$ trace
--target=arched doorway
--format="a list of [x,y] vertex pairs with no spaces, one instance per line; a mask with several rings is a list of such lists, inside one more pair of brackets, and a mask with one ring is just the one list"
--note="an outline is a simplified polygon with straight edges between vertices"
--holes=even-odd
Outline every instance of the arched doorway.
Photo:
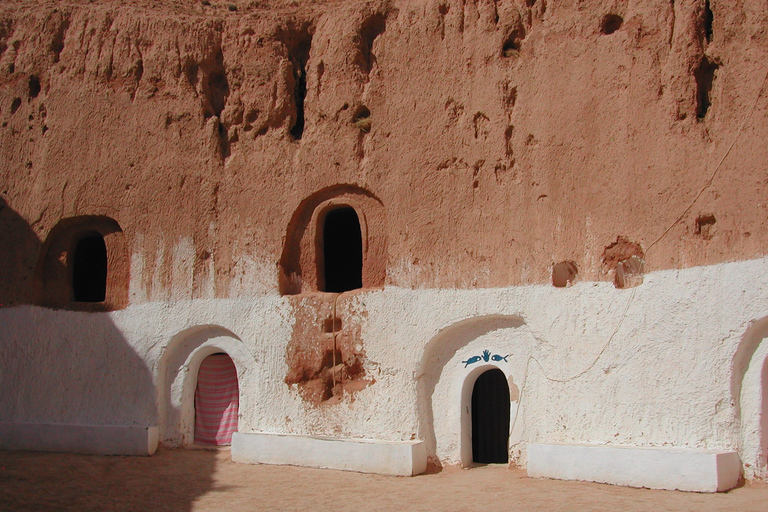
[[194,440],[196,444],[209,445],[230,445],[233,432],[237,431],[239,403],[239,389],[236,368],[231,358],[226,353],[216,353],[205,358],[200,365],[195,393],[195,427]]
[[492,369],[486,371],[479,376],[475,382],[472,395],[472,445],[473,463],[508,463],[508,447],[510,420],[510,399],[509,388],[504,373],[498,369]]

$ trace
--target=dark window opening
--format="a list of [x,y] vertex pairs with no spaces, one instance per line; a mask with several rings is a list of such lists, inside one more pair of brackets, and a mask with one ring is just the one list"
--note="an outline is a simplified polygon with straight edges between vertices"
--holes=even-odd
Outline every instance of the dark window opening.
[[620,29],[623,23],[623,18],[616,14],[608,14],[603,17],[601,21],[600,28],[601,33],[605,35],[609,35],[614,33]]
[[508,463],[508,447],[510,420],[510,399],[509,388],[503,372],[497,368],[485,372],[479,376],[474,385],[472,397],[472,436],[473,462],[478,463]]
[[296,110],[296,121],[290,132],[295,141],[302,138],[305,123],[304,108],[304,104],[307,92],[306,77],[306,66],[305,62],[301,62],[300,67],[295,70],[295,77],[296,83],[294,93],[294,98]]
[[323,230],[323,243],[325,291],[337,293],[362,288],[362,238],[359,220],[354,208],[346,207],[333,210],[326,215]]
[[299,140],[302,138],[305,126],[305,103],[307,92],[307,68],[312,40],[312,36],[305,27],[305,29],[285,34],[285,42],[293,68],[294,82],[293,96],[295,111],[295,120],[293,125],[290,130],[291,135],[294,140]]
[[28,94],[30,98],[37,98],[37,97],[41,91],[41,86],[40,81],[38,77],[34,75],[29,77],[28,84]]
[[713,35],[713,26],[714,16],[710,4],[710,0],[705,0],[704,23],[704,27],[706,42],[709,43],[712,41]]
[[107,268],[107,251],[103,237],[97,233],[80,239],[76,245],[73,258],[72,288],[75,302],[105,302],[106,292]]
[[700,64],[694,72],[697,88],[697,99],[696,114],[698,119],[701,120],[705,118],[711,105],[711,92],[718,68],[718,65],[705,56],[702,60]]

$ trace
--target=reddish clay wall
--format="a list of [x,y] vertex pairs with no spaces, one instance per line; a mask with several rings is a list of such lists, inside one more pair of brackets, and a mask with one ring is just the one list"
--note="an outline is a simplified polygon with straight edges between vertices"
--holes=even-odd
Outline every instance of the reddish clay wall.
[[[373,285],[388,284],[410,287],[491,287],[550,282],[552,264],[571,260],[583,280],[612,279],[603,263],[604,250],[623,236],[644,253],[645,271],[701,265],[756,257],[766,254],[767,137],[768,6],[762,0],[613,0],[468,0],[361,2],[179,2],[4,2],[0,8],[0,184],[3,245],[0,287],[4,304],[35,301],[26,284],[33,282],[41,244],[60,219],[88,215],[112,218],[121,228],[130,254],[141,259],[146,300],[173,298],[172,291],[204,297],[212,257],[216,297],[232,296],[242,258],[271,262],[274,278],[267,285],[277,293],[297,215],[309,197],[339,185],[351,186],[380,205],[380,244]],[[192,239],[195,250],[191,285],[172,281],[173,258],[158,258],[183,238]]]

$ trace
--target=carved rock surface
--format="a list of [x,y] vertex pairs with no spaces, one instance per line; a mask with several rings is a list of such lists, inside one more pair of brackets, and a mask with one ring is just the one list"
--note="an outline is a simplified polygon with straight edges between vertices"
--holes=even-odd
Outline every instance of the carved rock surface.
[[[552,261],[573,261],[584,281],[610,279],[601,269],[602,250],[619,236],[627,236],[645,250],[645,271],[719,263],[766,254],[767,134],[765,90],[768,6],[762,1],[711,2],[711,17],[699,1],[596,2],[500,0],[358,1],[140,1],[3,2],[0,6],[0,184],[3,207],[20,220],[3,228],[12,237],[31,240],[3,255],[0,291],[6,304],[35,302],[33,282],[38,245],[61,218],[97,214],[117,220],[131,252],[131,304],[152,300],[209,297],[240,297],[279,291],[281,253],[289,224],[303,200],[328,187],[347,185],[377,198],[385,215],[377,228],[388,240],[377,264],[386,268],[385,284],[409,287],[471,288],[549,282]],[[717,215],[717,231],[698,237],[696,218],[702,214]]]

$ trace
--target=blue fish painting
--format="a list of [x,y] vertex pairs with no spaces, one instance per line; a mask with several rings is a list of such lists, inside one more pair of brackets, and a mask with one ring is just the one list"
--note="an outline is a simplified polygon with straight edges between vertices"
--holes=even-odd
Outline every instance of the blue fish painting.
[[499,354],[493,354],[492,356],[490,350],[484,349],[482,354],[471,357],[466,360],[461,361],[461,363],[465,364],[465,368],[472,364],[482,361],[488,362],[490,361],[499,362],[501,361],[508,362],[509,354],[503,356]]
[[465,368],[471,364],[473,364],[479,362],[482,358],[479,356],[474,356],[465,361],[462,361],[460,362],[465,363]]

